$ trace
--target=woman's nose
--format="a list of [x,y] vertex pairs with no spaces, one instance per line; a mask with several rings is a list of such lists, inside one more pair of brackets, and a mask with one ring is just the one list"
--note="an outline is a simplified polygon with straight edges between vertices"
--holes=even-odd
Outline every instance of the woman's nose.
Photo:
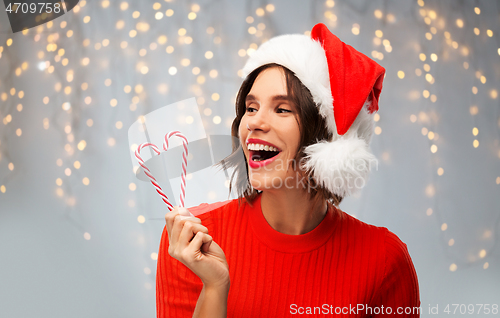
[[270,119],[267,117],[270,117],[261,110],[259,110],[254,116],[250,116],[248,119],[247,124],[247,128],[249,131],[258,130],[264,131],[268,131],[270,127],[269,122]]

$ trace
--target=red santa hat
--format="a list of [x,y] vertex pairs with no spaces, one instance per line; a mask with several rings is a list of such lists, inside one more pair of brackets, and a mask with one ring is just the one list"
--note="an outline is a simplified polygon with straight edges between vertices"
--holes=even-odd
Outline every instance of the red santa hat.
[[377,164],[377,160],[371,152],[369,146],[374,127],[374,115],[377,110],[385,69],[368,57],[343,42],[328,30],[324,24],[320,23],[313,27],[310,36],[295,34],[277,36],[262,44],[250,57],[243,69],[243,78],[262,65],[273,63],[281,65],[291,70],[310,91],[321,115],[326,121],[328,130],[334,135],[332,141],[320,141],[305,148],[306,160],[302,167],[311,171],[316,182],[341,197],[347,196],[365,185],[371,167]]

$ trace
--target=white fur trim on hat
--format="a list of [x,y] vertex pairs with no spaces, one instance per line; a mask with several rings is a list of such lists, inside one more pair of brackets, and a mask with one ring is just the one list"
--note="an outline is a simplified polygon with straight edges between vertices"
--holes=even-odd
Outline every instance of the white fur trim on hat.
[[323,141],[309,146],[305,148],[306,160],[301,168],[311,171],[313,177],[319,185],[323,186],[331,192],[341,197],[349,196],[365,186],[369,173],[372,168],[377,168],[378,162],[375,156],[371,152],[368,145],[371,138],[374,126],[373,115],[368,113],[367,106],[364,106],[360,113],[346,134],[339,137],[336,133],[332,142]]

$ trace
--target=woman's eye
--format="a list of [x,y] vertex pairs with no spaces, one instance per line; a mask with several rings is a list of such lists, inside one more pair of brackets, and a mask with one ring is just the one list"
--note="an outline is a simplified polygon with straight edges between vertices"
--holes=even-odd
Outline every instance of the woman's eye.
[[292,111],[287,109],[281,108],[279,108],[278,111],[278,113],[291,113]]
[[256,110],[255,108],[249,106],[247,107],[246,108],[246,112],[252,112]]

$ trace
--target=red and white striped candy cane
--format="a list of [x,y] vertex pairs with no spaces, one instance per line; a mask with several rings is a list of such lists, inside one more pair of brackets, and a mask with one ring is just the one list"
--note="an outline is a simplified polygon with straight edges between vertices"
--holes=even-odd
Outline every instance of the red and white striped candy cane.
[[138,161],[140,166],[144,169],[144,173],[147,175],[150,180],[150,181],[155,187],[157,192],[161,197],[165,204],[167,204],[169,211],[173,210],[173,205],[172,205],[163,191],[157,181],[151,173],[149,169],[145,164],[144,161],[140,155],[140,151],[144,148],[147,147],[151,147],[155,152],[159,156],[160,152],[157,146],[151,143],[144,143],[140,145],[139,145],[135,152],[135,155]]
[[184,207],[185,190],[186,178],[187,163],[188,149],[187,147],[188,143],[187,139],[181,132],[177,131],[172,131],[165,135],[165,139],[163,144],[163,148],[166,152],[167,151],[169,146],[169,141],[168,141],[172,136],[176,136],[181,138],[183,143],[183,147],[184,149],[182,157],[182,166],[181,181],[180,204],[181,207]]
[[[170,212],[173,208],[173,205],[172,205],[156,180],[140,155],[141,150],[146,147],[151,147],[158,156],[160,153],[158,147],[152,143],[144,143],[139,145],[135,152],[135,155],[140,165],[150,180],[150,182],[154,185],[157,192],[161,197],[164,202],[167,206]],[[184,148],[183,157],[182,167],[181,182],[180,207],[184,207],[185,189],[186,180],[187,160],[188,149],[187,146],[188,142],[186,137],[178,131],[172,131],[165,136],[165,141],[163,147],[165,151],[168,149],[168,139],[173,136],[177,136],[183,139],[183,144]]]

